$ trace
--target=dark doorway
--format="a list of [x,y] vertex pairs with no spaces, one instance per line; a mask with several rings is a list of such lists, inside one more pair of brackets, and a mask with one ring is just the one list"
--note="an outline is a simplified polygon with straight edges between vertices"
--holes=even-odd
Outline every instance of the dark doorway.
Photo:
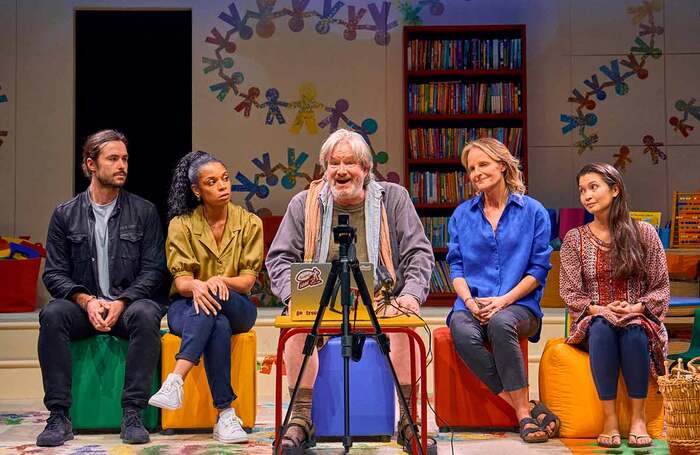
[[81,147],[88,135],[101,129],[114,128],[125,134],[129,142],[129,173],[125,189],[153,202],[157,206],[162,220],[165,220],[167,195],[173,168],[178,159],[192,149],[192,62],[191,11],[131,11],[81,10],[76,12],[76,73],[75,151],[76,155],[75,180],[75,193],[83,191],[89,183],[81,172]]

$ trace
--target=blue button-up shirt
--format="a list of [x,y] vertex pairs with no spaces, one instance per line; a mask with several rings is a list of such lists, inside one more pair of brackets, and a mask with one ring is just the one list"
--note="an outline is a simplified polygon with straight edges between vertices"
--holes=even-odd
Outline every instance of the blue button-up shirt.
[[[551,265],[549,261],[552,249],[549,245],[551,227],[547,211],[539,202],[530,197],[511,194],[494,232],[483,211],[483,195],[476,196],[459,205],[449,221],[449,236],[447,260],[450,267],[451,279],[465,278],[473,297],[492,297],[501,296],[509,292],[527,275],[533,276],[539,283],[538,288],[515,303],[526,307],[540,320],[543,315],[540,304],[547,275]],[[468,311],[463,300],[458,297],[447,320],[448,326],[453,311]],[[540,330],[529,339],[534,342],[539,340]]]

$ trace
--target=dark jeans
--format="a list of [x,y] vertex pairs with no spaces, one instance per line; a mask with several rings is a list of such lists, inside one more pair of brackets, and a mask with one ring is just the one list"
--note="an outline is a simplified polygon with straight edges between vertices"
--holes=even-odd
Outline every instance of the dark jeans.
[[172,301],[168,311],[168,324],[171,332],[182,338],[181,347],[175,359],[184,359],[197,364],[201,356],[204,355],[204,365],[215,408],[219,409],[228,408],[236,396],[231,386],[231,335],[248,332],[254,326],[257,316],[257,309],[254,303],[245,296],[231,291],[228,301],[220,301],[222,309],[216,316],[207,314],[202,311],[197,314],[192,303],[192,299],[179,297]]
[[630,398],[646,398],[647,394],[650,369],[650,357],[646,332],[640,325],[631,325],[619,328],[614,326],[601,316],[593,318],[588,330],[587,340],[578,346],[589,353],[589,358],[592,374],[600,400],[612,400],[616,398],[619,372],[621,368]]
[[[528,386],[524,362],[528,360],[523,358],[519,344],[519,338],[529,337],[539,329],[539,321],[527,308],[517,305],[511,305],[497,312],[486,325],[481,325],[469,311],[457,311],[451,317],[450,328],[453,342],[460,357],[471,371],[496,395],[503,391],[514,391]],[[487,341],[491,344],[492,353],[485,346]]]
[[[44,403],[48,410],[67,409],[71,407],[72,365],[70,341],[83,339],[102,333],[96,330],[90,322],[86,312],[74,303],[64,299],[55,299],[40,311],[40,330],[38,342],[38,352],[45,394]],[[160,354],[160,323],[163,313],[163,308],[152,300],[142,299],[128,304],[108,334],[129,340],[127,354],[122,403],[123,408],[145,409],[150,393],[154,374]]]

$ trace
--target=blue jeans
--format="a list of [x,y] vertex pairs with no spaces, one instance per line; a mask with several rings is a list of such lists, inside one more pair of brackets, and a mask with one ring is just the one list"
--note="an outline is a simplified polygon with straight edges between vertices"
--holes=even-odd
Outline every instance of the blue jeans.
[[204,355],[204,365],[214,405],[217,409],[227,409],[236,397],[231,385],[231,335],[248,332],[254,326],[257,316],[257,307],[247,297],[231,291],[228,301],[219,301],[222,309],[216,316],[207,314],[202,311],[196,314],[191,298],[178,297],[173,300],[168,310],[168,324],[171,332],[182,338],[180,350],[175,359],[184,359],[198,364],[200,356]]
[[630,398],[646,398],[647,394],[650,369],[650,358],[647,334],[640,325],[631,325],[619,328],[612,325],[603,317],[598,316],[593,318],[588,330],[588,339],[580,346],[589,352],[589,357],[592,374],[600,400],[612,400],[616,398],[619,371],[621,370]]

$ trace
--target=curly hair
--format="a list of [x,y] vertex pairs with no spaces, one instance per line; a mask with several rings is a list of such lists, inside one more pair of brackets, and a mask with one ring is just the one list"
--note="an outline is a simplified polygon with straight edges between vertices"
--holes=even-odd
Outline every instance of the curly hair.
[[168,221],[175,217],[191,213],[200,203],[191,188],[193,184],[197,184],[199,169],[204,165],[213,162],[219,163],[225,166],[222,162],[209,153],[201,151],[195,151],[187,154],[179,160],[174,170],[168,198]]

